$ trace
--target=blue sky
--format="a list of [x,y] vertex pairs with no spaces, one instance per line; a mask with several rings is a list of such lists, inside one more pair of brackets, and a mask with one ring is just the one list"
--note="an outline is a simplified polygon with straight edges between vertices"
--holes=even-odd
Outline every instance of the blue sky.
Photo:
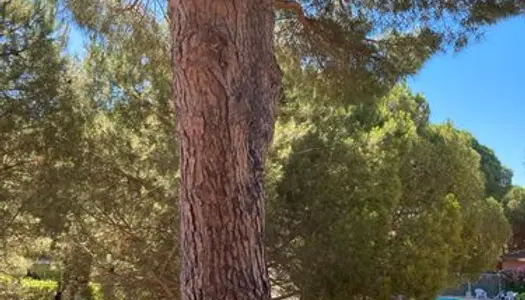
[[[468,130],[482,143],[493,149],[502,162],[514,171],[514,184],[525,185],[525,108],[525,40],[525,19],[517,18],[500,23],[487,30],[485,37],[478,43],[470,45],[459,53],[449,53],[436,56],[427,63],[419,74],[409,79],[409,83],[412,89],[425,95],[430,104],[432,122],[439,123],[450,120],[459,128]],[[72,28],[68,51],[83,55],[83,37],[76,28]]]
[[425,95],[430,104],[432,122],[440,123],[450,119],[456,127],[469,131],[482,143],[493,149],[500,160],[514,171],[514,184],[525,185],[525,48],[525,18],[516,18],[501,23],[487,30],[485,37],[478,43],[472,44],[460,52],[436,56],[427,63],[419,74],[408,81],[412,89]]
[[84,43],[85,39],[85,35],[82,31],[75,23],[71,22],[68,24],[70,29],[69,34],[67,46],[67,52],[72,53],[78,56],[82,56],[85,54]]

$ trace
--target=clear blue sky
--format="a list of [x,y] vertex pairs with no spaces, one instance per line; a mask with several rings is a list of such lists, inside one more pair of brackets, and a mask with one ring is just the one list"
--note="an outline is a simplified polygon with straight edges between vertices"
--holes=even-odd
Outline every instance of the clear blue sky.
[[451,120],[456,127],[469,131],[482,143],[493,149],[503,164],[514,170],[514,184],[525,185],[525,18],[515,18],[501,23],[487,30],[485,37],[478,43],[469,46],[461,52],[436,56],[427,63],[419,74],[408,81],[412,89],[425,95],[430,104],[431,112],[431,121],[435,123]]
[[86,41],[86,36],[82,31],[75,23],[71,22],[69,25],[69,30],[70,28],[67,46],[67,52],[74,54],[81,57],[85,54],[84,43],[85,39]]
[[[514,184],[525,185],[525,18],[516,18],[499,24],[489,29],[481,42],[472,44],[460,52],[437,56],[430,60],[419,74],[408,81],[414,91],[423,93],[429,101],[432,113],[431,122],[438,123],[450,120],[459,128],[468,130],[482,143],[493,149],[502,162],[514,171]],[[82,56],[83,41],[81,34],[76,28],[72,28],[68,50]]]

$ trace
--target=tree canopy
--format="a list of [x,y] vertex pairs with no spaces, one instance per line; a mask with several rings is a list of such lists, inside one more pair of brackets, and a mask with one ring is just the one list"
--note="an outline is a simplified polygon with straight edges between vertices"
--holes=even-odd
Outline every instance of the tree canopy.
[[[472,147],[469,135],[455,129],[449,124],[435,126],[428,123],[428,106],[423,97],[411,93],[405,85],[397,86],[375,105],[334,109],[310,94],[301,77],[292,71],[285,78],[290,102],[300,101],[303,113],[312,116],[286,117],[279,122],[269,175],[271,179],[267,218],[270,266],[275,275],[275,284],[281,288],[283,294],[297,294],[306,299],[330,299],[365,298],[386,299],[396,295],[419,298],[431,297],[444,287],[461,279],[456,274],[475,276],[495,264],[510,231],[501,205],[486,195],[479,154]],[[315,108],[306,110],[307,104]]]
[[[456,129],[452,123],[432,124],[429,120],[430,108],[423,95],[413,93],[403,79],[417,72],[426,60],[441,49],[464,47],[469,38],[476,38],[485,26],[523,11],[523,3],[514,1],[276,1],[275,54],[283,76],[274,136],[265,165],[266,219],[265,247],[273,295],[280,299],[296,296],[302,299],[389,299],[397,294],[416,299],[432,298],[445,287],[493,268],[512,233],[509,249],[523,249],[524,194],[522,187],[511,187],[512,172],[501,163],[495,153],[469,133]],[[172,61],[170,55],[170,24],[163,17],[166,6],[155,2],[71,1],[62,2],[13,0],[0,4],[0,193],[1,271],[13,276],[22,276],[35,259],[43,255],[53,257],[55,271],[43,276],[60,282],[66,298],[78,294],[95,299],[87,281],[99,284],[104,299],[179,299],[180,243],[179,197],[181,170],[180,141],[175,136],[177,116],[172,103]],[[76,22],[88,30],[86,56],[77,61],[65,52],[67,27],[56,25],[66,6]]]

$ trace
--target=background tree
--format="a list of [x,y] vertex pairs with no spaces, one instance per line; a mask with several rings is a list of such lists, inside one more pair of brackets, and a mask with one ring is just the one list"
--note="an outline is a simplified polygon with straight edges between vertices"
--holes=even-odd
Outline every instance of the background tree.
[[[24,81],[16,81],[21,91],[12,91],[17,98],[3,98],[2,105],[5,125],[16,124],[10,131],[2,126],[4,149],[20,145],[13,153],[28,160],[28,165],[19,169],[8,167],[5,184],[21,188],[2,190],[1,197],[6,200],[6,214],[12,211],[12,215],[1,220],[17,222],[4,235],[5,255],[25,274],[24,264],[18,263],[21,258],[36,259],[39,255],[52,253],[54,260],[63,264],[62,288],[66,289],[63,298],[69,298],[78,292],[86,293],[88,279],[103,282],[106,298],[123,294],[134,299],[157,297],[177,298],[178,283],[172,279],[178,268],[177,225],[173,194],[176,190],[174,183],[177,178],[177,143],[163,143],[158,140],[173,140],[173,120],[170,105],[169,60],[167,56],[166,30],[159,27],[156,21],[145,27],[145,19],[123,14],[118,21],[120,26],[107,31],[105,36],[93,35],[90,52],[84,64],[66,64],[67,58],[59,56],[63,45],[51,38],[58,31],[53,22],[58,10],[50,2],[34,7],[22,0],[6,4],[5,26],[15,27],[12,44],[6,44],[5,49],[12,49],[14,43],[31,42],[22,52],[31,54],[14,59],[4,66],[16,76],[35,75]],[[47,111],[38,118],[30,115],[32,111],[22,111],[22,104]],[[1,92],[9,96],[11,82],[6,80]],[[150,47],[134,48],[129,46],[141,39],[139,43]],[[15,191],[25,195],[30,193],[31,198],[16,197]],[[38,164],[30,165],[32,156],[38,157]],[[129,25],[136,25],[134,33],[127,31]],[[57,68],[53,64],[53,55],[57,56]],[[69,71],[75,67],[82,70],[76,73]],[[12,73],[1,73],[7,78]]]
[[[352,75],[369,72],[375,86],[395,82],[403,76],[417,71],[422,61],[439,48],[441,39],[459,46],[465,43],[467,32],[475,29],[476,25],[493,22],[498,18],[520,12],[515,2],[491,3],[488,11],[486,1],[460,1],[430,5],[424,1],[410,1],[406,2],[388,1],[373,6],[367,1],[347,3],[330,1],[306,1],[299,3],[264,1],[249,4],[239,1],[200,1],[188,2],[172,0],[170,4],[170,18],[173,24],[174,87],[178,129],[181,146],[181,191],[180,195],[182,264],[181,269],[182,299],[236,298],[241,299],[267,299],[270,293],[263,248],[263,169],[266,149],[273,135],[275,103],[279,92],[280,75],[275,61],[272,30],[274,26],[273,5],[285,7],[294,6],[303,34],[295,34],[294,30],[287,31],[290,44],[304,51],[297,53],[303,61],[319,71],[330,70],[334,64],[342,84],[353,81]],[[371,31],[384,34],[400,42],[379,41],[369,37]],[[445,18],[460,27],[439,28]],[[411,35],[404,32],[417,24],[422,27]],[[395,60],[402,50],[407,59]],[[453,38],[447,41],[444,32],[452,34]],[[308,11],[312,17],[305,16],[303,11]]]
[[[37,238],[52,238],[60,232],[62,226],[60,205],[67,204],[66,196],[58,191],[69,182],[59,179],[70,170],[69,161],[74,155],[70,146],[76,143],[79,131],[83,124],[83,116],[75,111],[76,102],[71,79],[73,74],[68,71],[68,60],[60,55],[64,45],[63,40],[57,40],[53,35],[62,31],[55,24],[55,7],[52,2],[44,2],[7,1],[2,4],[0,24],[2,28],[0,44],[1,59],[0,64],[0,114],[1,140],[0,145],[1,167],[0,202],[2,218],[2,236],[4,241],[2,254],[21,254],[15,247],[26,245],[30,250],[33,240],[43,241]],[[50,200],[60,198],[60,202]],[[32,253],[38,255],[43,253]]]
[[[495,223],[501,231],[505,229],[497,203],[485,199],[482,174],[479,170],[479,156],[471,148],[468,137],[449,126],[429,126],[427,103],[402,88],[390,89],[404,76],[414,73],[433,52],[453,42],[460,47],[477,26],[520,12],[515,3],[492,4],[464,2],[429,7],[417,0],[400,7],[397,2],[369,5],[368,1],[349,4],[321,1],[248,3],[216,1],[174,2],[170,8],[173,24],[163,24],[150,6],[134,1],[132,6],[121,7],[110,1],[70,1],[66,1],[78,21],[90,29],[91,43],[84,73],[74,79],[74,109],[63,109],[62,123],[53,123],[50,137],[72,127],[79,138],[58,135],[62,143],[42,156],[44,169],[33,178],[54,186],[39,185],[38,191],[45,192],[45,201],[62,212],[52,217],[40,213],[36,204],[27,216],[51,225],[39,227],[42,231],[65,234],[58,241],[64,248],[65,272],[104,281],[107,297],[146,298],[175,298],[179,266],[177,238],[178,210],[174,202],[180,159],[182,228],[182,298],[268,298],[269,290],[262,245],[264,152],[273,135],[274,108],[280,81],[274,58],[272,3],[279,9],[291,9],[291,19],[279,14],[277,36],[280,65],[293,62],[286,72],[304,80],[301,87],[288,85],[279,122],[279,137],[268,168],[271,176],[269,216],[276,221],[268,235],[272,279],[291,291],[307,297],[330,298],[388,297],[397,293],[429,298],[451,272],[477,271],[495,256],[500,240],[473,218]],[[177,120],[167,102],[171,94],[169,79],[172,66],[175,71]],[[166,42],[169,31],[175,35],[174,64],[170,66]],[[378,291],[354,275],[369,274],[382,289]],[[182,134],[180,158],[173,135],[175,120]],[[447,28],[437,26],[444,19],[457,21],[462,26]],[[68,118],[84,122],[83,126],[66,126]],[[294,178],[299,171],[316,180]],[[456,248],[460,236],[469,247]],[[432,236],[420,242],[425,232],[432,232]],[[426,28],[414,29],[412,24],[421,24]],[[360,265],[355,256],[370,264]],[[405,257],[396,256],[396,251],[404,251]],[[442,182],[433,181],[434,173]],[[488,251],[479,251],[487,243]],[[320,159],[330,157],[328,164]]]
[[[75,221],[84,240],[83,246],[88,248],[92,257],[92,279],[102,282],[104,297],[127,297],[133,299],[165,298],[178,299],[178,282],[173,279],[178,269],[178,233],[177,211],[174,199],[177,190],[178,168],[178,148],[173,136],[174,126],[173,114],[169,101],[171,91],[169,61],[167,55],[166,29],[160,26],[155,19],[137,21],[137,15],[122,14],[116,22],[117,26],[112,26],[104,32],[94,33],[89,40],[88,54],[83,66],[86,72],[84,80],[83,96],[93,102],[96,108],[92,122],[85,132],[86,143],[81,150],[83,159],[77,166],[83,176],[77,180],[75,189],[82,192],[84,199],[77,208],[78,214]],[[134,43],[147,46],[133,48]],[[83,242],[72,240],[73,244]]]
[[[333,299],[388,299],[393,295],[400,294],[410,297],[432,297],[447,284],[459,282],[456,274],[475,276],[493,266],[506,240],[508,227],[500,204],[486,200],[479,156],[471,147],[469,136],[455,129],[451,125],[433,126],[428,123],[429,110],[424,98],[410,93],[406,86],[397,86],[376,104],[347,105],[335,107],[323,93],[316,93],[316,84],[309,84],[308,70],[301,70],[299,63],[283,58],[285,96],[277,124],[275,141],[268,169],[269,183],[269,196],[267,204],[267,244],[272,283],[283,297],[297,295],[302,298]],[[349,93],[340,103],[357,103]],[[494,230],[487,228],[488,224],[494,224]]]
[[513,251],[525,249],[525,231],[524,233],[525,225],[525,188],[515,186],[505,196],[503,199],[503,203],[505,204],[505,212],[508,219],[512,227],[512,238],[509,242],[509,250]]
[[512,178],[513,174],[511,170],[504,166],[502,164],[496,156],[493,150],[484,145],[480,144],[473,136],[472,141],[473,147],[481,157],[482,169],[484,173],[486,182],[485,184],[486,190],[485,192],[488,197],[493,197],[498,200],[502,199],[512,187]]

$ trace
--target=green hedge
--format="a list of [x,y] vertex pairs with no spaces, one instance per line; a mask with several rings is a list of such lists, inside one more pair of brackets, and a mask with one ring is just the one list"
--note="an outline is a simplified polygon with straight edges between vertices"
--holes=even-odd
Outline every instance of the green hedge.
[[[36,280],[28,278],[24,278],[20,280],[20,284],[16,284],[16,279],[4,275],[0,275],[0,300],[4,296],[15,295],[15,296],[25,300],[47,300],[52,299],[57,289],[57,282],[50,280]],[[90,283],[91,293],[93,296],[93,300],[103,300],[99,284]]]
[[30,268],[30,270],[37,274],[42,280],[59,280],[60,278],[60,273],[61,273],[57,266],[46,264],[42,264],[34,263]]
[[525,270],[517,269],[508,269],[500,272],[502,280],[502,285],[503,289],[519,293],[520,294],[525,293]]

